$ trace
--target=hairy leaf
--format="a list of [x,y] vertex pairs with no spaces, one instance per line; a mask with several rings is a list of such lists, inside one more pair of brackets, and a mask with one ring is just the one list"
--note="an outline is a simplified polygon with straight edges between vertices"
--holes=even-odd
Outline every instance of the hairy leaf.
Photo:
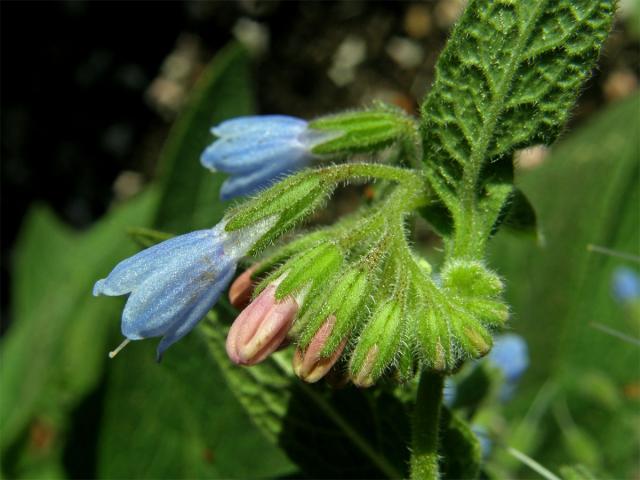
[[398,478],[406,476],[408,430],[407,413],[399,401],[383,391],[365,391],[352,388],[333,391],[321,385],[308,385],[294,377],[290,365],[290,359],[283,353],[277,354],[264,362],[249,368],[232,365],[225,354],[225,335],[223,326],[215,315],[211,314],[199,330],[205,335],[211,355],[218,363],[230,387],[258,427],[276,444],[283,448],[291,459],[297,463],[306,476],[313,478]]
[[[471,1],[437,63],[435,84],[422,107],[425,160],[432,186],[452,216],[456,230],[456,252],[461,255],[481,256],[484,239],[488,236],[503,202],[511,191],[492,192],[491,170],[505,158],[509,159],[514,150],[540,143],[549,144],[554,141],[566,120],[583,81],[587,78],[610,28],[614,4],[614,0],[538,0],[525,2],[477,0]],[[484,198],[500,196],[494,205],[481,206]],[[486,185],[478,184],[482,174]]]

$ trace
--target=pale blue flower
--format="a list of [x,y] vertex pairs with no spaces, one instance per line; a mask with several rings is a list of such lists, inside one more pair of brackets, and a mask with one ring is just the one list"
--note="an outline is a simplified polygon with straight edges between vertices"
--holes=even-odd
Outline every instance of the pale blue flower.
[[518,335],[512,334],[505,334],[496,338],[494,345],[487,357],[487,361],[491,363],[494,367],[500,370],[505,380],[505,384],[501,387],[500,396],[501,400],[505,401],[511,398],[515,390],[518,381],[528,367],[529,363],[528,348],[525,340]]
[[268,228],[272,225],[272,221],[263,221],[249,228],[229,233],[224,230],[225,222],[221,222],[212,229],[196,231],[170,239],[142,251],[118,264],[107,277],[96,282],[92,294],[110,296],[129,295],[122,316],[122,332],[128,341],[161,336],[163,337],[157,348],[158,360],[167,348],[192,330],[214,305],[222,292],[226,289],[235,272],[238,261]]
[[622,303],[632,302],[640,299],[640,277],[636,271],[626,267],[617,267],[613,274],[612,283],[612,288],[613,294],[616,300]]
[[211,130],[218,138],[202,153],[201,162],[203,166],[213,171],[221,171],[232,175],[222,185],[220,196],[224,200],[253,193],[268,186],[283,177],[307,166],[315,157],[311,152],[316,145],[334,137],[333,133],[322,132],[310,129],[306,121],[292,117],[278,115],[240,117],[226,121]]

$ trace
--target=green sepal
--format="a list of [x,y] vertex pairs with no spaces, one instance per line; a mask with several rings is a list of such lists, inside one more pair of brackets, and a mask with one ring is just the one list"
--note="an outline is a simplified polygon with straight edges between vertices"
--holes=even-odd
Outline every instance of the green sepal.
[[416,312],[417,326],[417,342],[420,348],[420,352],[422,361],[425,366],[434,370],[444,372],[449,371],[453,368],[455,360],[452,344],[448,328],[448,319],[442,310],[439,305],[432,305],[428,307],[424,305]]
[[[261,278],[275,267],[282,264],[289,259],[306,250],[311,248],[320,243],[331,240],[330,232],[325,229],[321,229],[314,232],[304,234],[286,244],[281,246],[259,261],[251,278]],[[264,288],[260,288],[261,282],[254,290],[259,289],[260,291]],[[256,295],[260,293],[259,290]]]
[[[408,383],[414,379],[418,370],[418,363],[416,360],[416,355],[414,354],[413,343],[406,336],[406,331],[405,336],[401,340],[396,357],[396,366],[395,377],[398,383]],[[408,324],[406,330],[408,330],[412,327]],[[410,320],[410,316],[404,320],[406,321]]]
[[468,357],[477,358],[484,356],[490,351],[493,344],[493,338],[490,332],[481,323],[478,318],[466,311],[460,311],[452,314],[450,323],[452,334],[455,339],[457,344],[464,350]]
[[485,325],[493,327],[500,327],[504,325],[509,318],[510,312],[508,305],[502,301],[482,298],[469,298],[460,301],[468,311],[470,311],[476,317]]
[[128,229],[127,230],[127,234],[142,248],[148,248],[169,239],[174,237],[176,235],[148,228],[140,227],[133,227]]
[[233,210],[229,217],[226,227],[226,231],[235,231],[275,215],[277,219],[274,225],[253,246],[247,255],[254,255],[263,250],[278,238],[291,229],[318,208],[322,206],[335,187],[335,183],[327,180],[317,171],[304,171],[288,178],[266,190],[253,199]]
[[310,286],[314,284],[321,285],[326,283],[340,267],[343,261],[343,256],[339,248],[334,244],[321,244],[309,250],[302,252],[296,257],[285,264],[284,268],[287,272],[286,276],[279,285],[276,290],[275,295],[276,299],[280,300],[285,297],[301,290],[306,286]]
[[503,291],[503,284],[499,277],[494,273],[490,271],[479,261],[469,261],[455,260],[450,262],[443,268],[441,276],[442,280],[442,285],[449,290],[463,296],[474,297],[496,297]]
[[400,138],[415,137],[417,129],[412,119],[399,111],[391,110],[366,110],[360,111],[343,113],[320,118],[310,122],[309,126],[313,129],[337,133],[337,137],[319,144],[312,149],[312,153],[319,155],[349,154],[376,151],[389,146]]
[[393,361],[397,352],[402,337],[403,317],[403,310],[398,300],[392,299],[378,305],[359,337],[350,362],[350,371],[353,378],[358,380],[360,386],[372,385],[384,372]]
[[357,311],[362,304],[368,289],[367,273],[360,269],[350,269],[338,273],[331,278],[317,291],[312,299],[304,304],[299,314],[300,318],[294,327],[294,335],[299,332],[298,343],[303,349],[307,347],[310,341],[327,318],[331,315],[335,315],[337,319],[320,355],[327,355],[333,352],[353,326]]

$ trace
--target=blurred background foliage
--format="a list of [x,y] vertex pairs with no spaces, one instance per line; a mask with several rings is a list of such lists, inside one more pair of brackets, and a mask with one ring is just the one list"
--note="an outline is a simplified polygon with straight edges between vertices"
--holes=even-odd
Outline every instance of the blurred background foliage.
[[[230,366],[221,347],[231,313],[223,308],[155,364],[154,341],[136,342],[111,362],[105,353],[119,342],[119,319],[123,300],[91,297],[92,284],[139,247],[127,232],[139,226],[180,233],[213,225],[227,207],[216,199],[222,176],[205,173],[197,158],[210,139],[209,127],[223,119],[253,112],[295,114],[306,118],[380,99],[414,112],[432,79],[434,62],[463,3],[443,0],[423,3],[311,2],[204,2],[118,4],[75,2],[37,4],[42,16],[17,2],[2,4],[2,337],[0,345],[0,440],[2,477],[25,478],[372,477],[405,475],[411,393],[388,382],[370,391],[309,386],[292,379],[286,351],[250,370]],[[530,477],[533,473],[506,451],[508,446],[519,449],[556,473],[565,465],[582,465],[604,478],[637,478],[640,474],[640,348],[603,331],[602,326],[636,339],[640,337],[639,299],[622,301],[611,292],[614,272],[623,265],[638,273],[638,262],[587,249],[590,244],[640,256],[640,99],[636,91],[639,69],[638,10],[623,2],[616,28],[561,140],[552,149],[534,148],[517,154],[517,183],[537,209],[539,238],[501,231],[493,241],[491,264],[506,278],[513,315],[510,328],[526,338],[531,352],[531,366],[511,401],[503,405],[487,394],[473,411],[454,408],[449,425],[443,425],[446,449],[461,448],[455,418],[465,417],[488,433],[494,445],[484,463],[484,475],[497,478]],[[346,211],[363,189],[345,189],[317,221],[326,221]],[[437,252],[438,240],[420,223],[415,226],[415,241],[427,251]],[[466,473],[452,463],[447,469],[449,479]]]

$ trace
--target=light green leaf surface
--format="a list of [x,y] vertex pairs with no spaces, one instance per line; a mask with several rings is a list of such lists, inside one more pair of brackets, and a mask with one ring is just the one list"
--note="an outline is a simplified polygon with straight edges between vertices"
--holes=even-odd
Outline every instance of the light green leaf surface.
[[155,199],[154,193],[147,193],[107,216],[86,233],[74,233],[60,222],[45,207],[35,207],[25,219],[14,258],[13,321],[0,350],[0,390],[2,394],[0,413],[1,445],[3,450],[12,445],[36,417],[50,426],[55,439],[52,449],[60,453],[65,438],[66,416],[98,382],[105,362],[109,333],[117,329],[118,304],[106,305],[92,297],[91,290],[94,282],[109,271],[115,262],[135,250],[133,243],[122,234],[127,227],[148,222]]
[[[516,332],[524,334],[530,346],[531,364],[526,376],[520,403],[528,403],[541,383],[550,376],[558,377],[565,386],[574,421],[595,437],[603,459],[603,472],[621,478],[631,474],[626,470],[640,443],[640,439],[630,426],[635,422],[632,411],[637,411],[637,401],[630,396],[613,410],[607,410],[584,393],[584,388],[574,389],[573,384],[584,386],[595,374],[605,375],[614,383],[621,394],[637,382],[640,350],[635,346],[590,326],[595,322],[637,337],[640,326],[627,309],[613,297],[611,288],[614,269],[624,265],[637,270],[637,263],[587,250],[590,243],[636,256],[640,254],[640,217],[638,213],[640,186],[640,97],[636,96],[613,106],[557,145],[541,167],[518,177],[518,184],[536,206],[545,239],[544,246],[533,249],[531,243],[500,234],[492,246],[492,261],[508,283],[507,296],[513,308],[512,326]],[[566,463],[571,454],[558,442],[564,437],[552,429],[543,443],[544,453],[532,455],[546,465],[550,462]],[[516,401],[512,408],[527,408]]]

